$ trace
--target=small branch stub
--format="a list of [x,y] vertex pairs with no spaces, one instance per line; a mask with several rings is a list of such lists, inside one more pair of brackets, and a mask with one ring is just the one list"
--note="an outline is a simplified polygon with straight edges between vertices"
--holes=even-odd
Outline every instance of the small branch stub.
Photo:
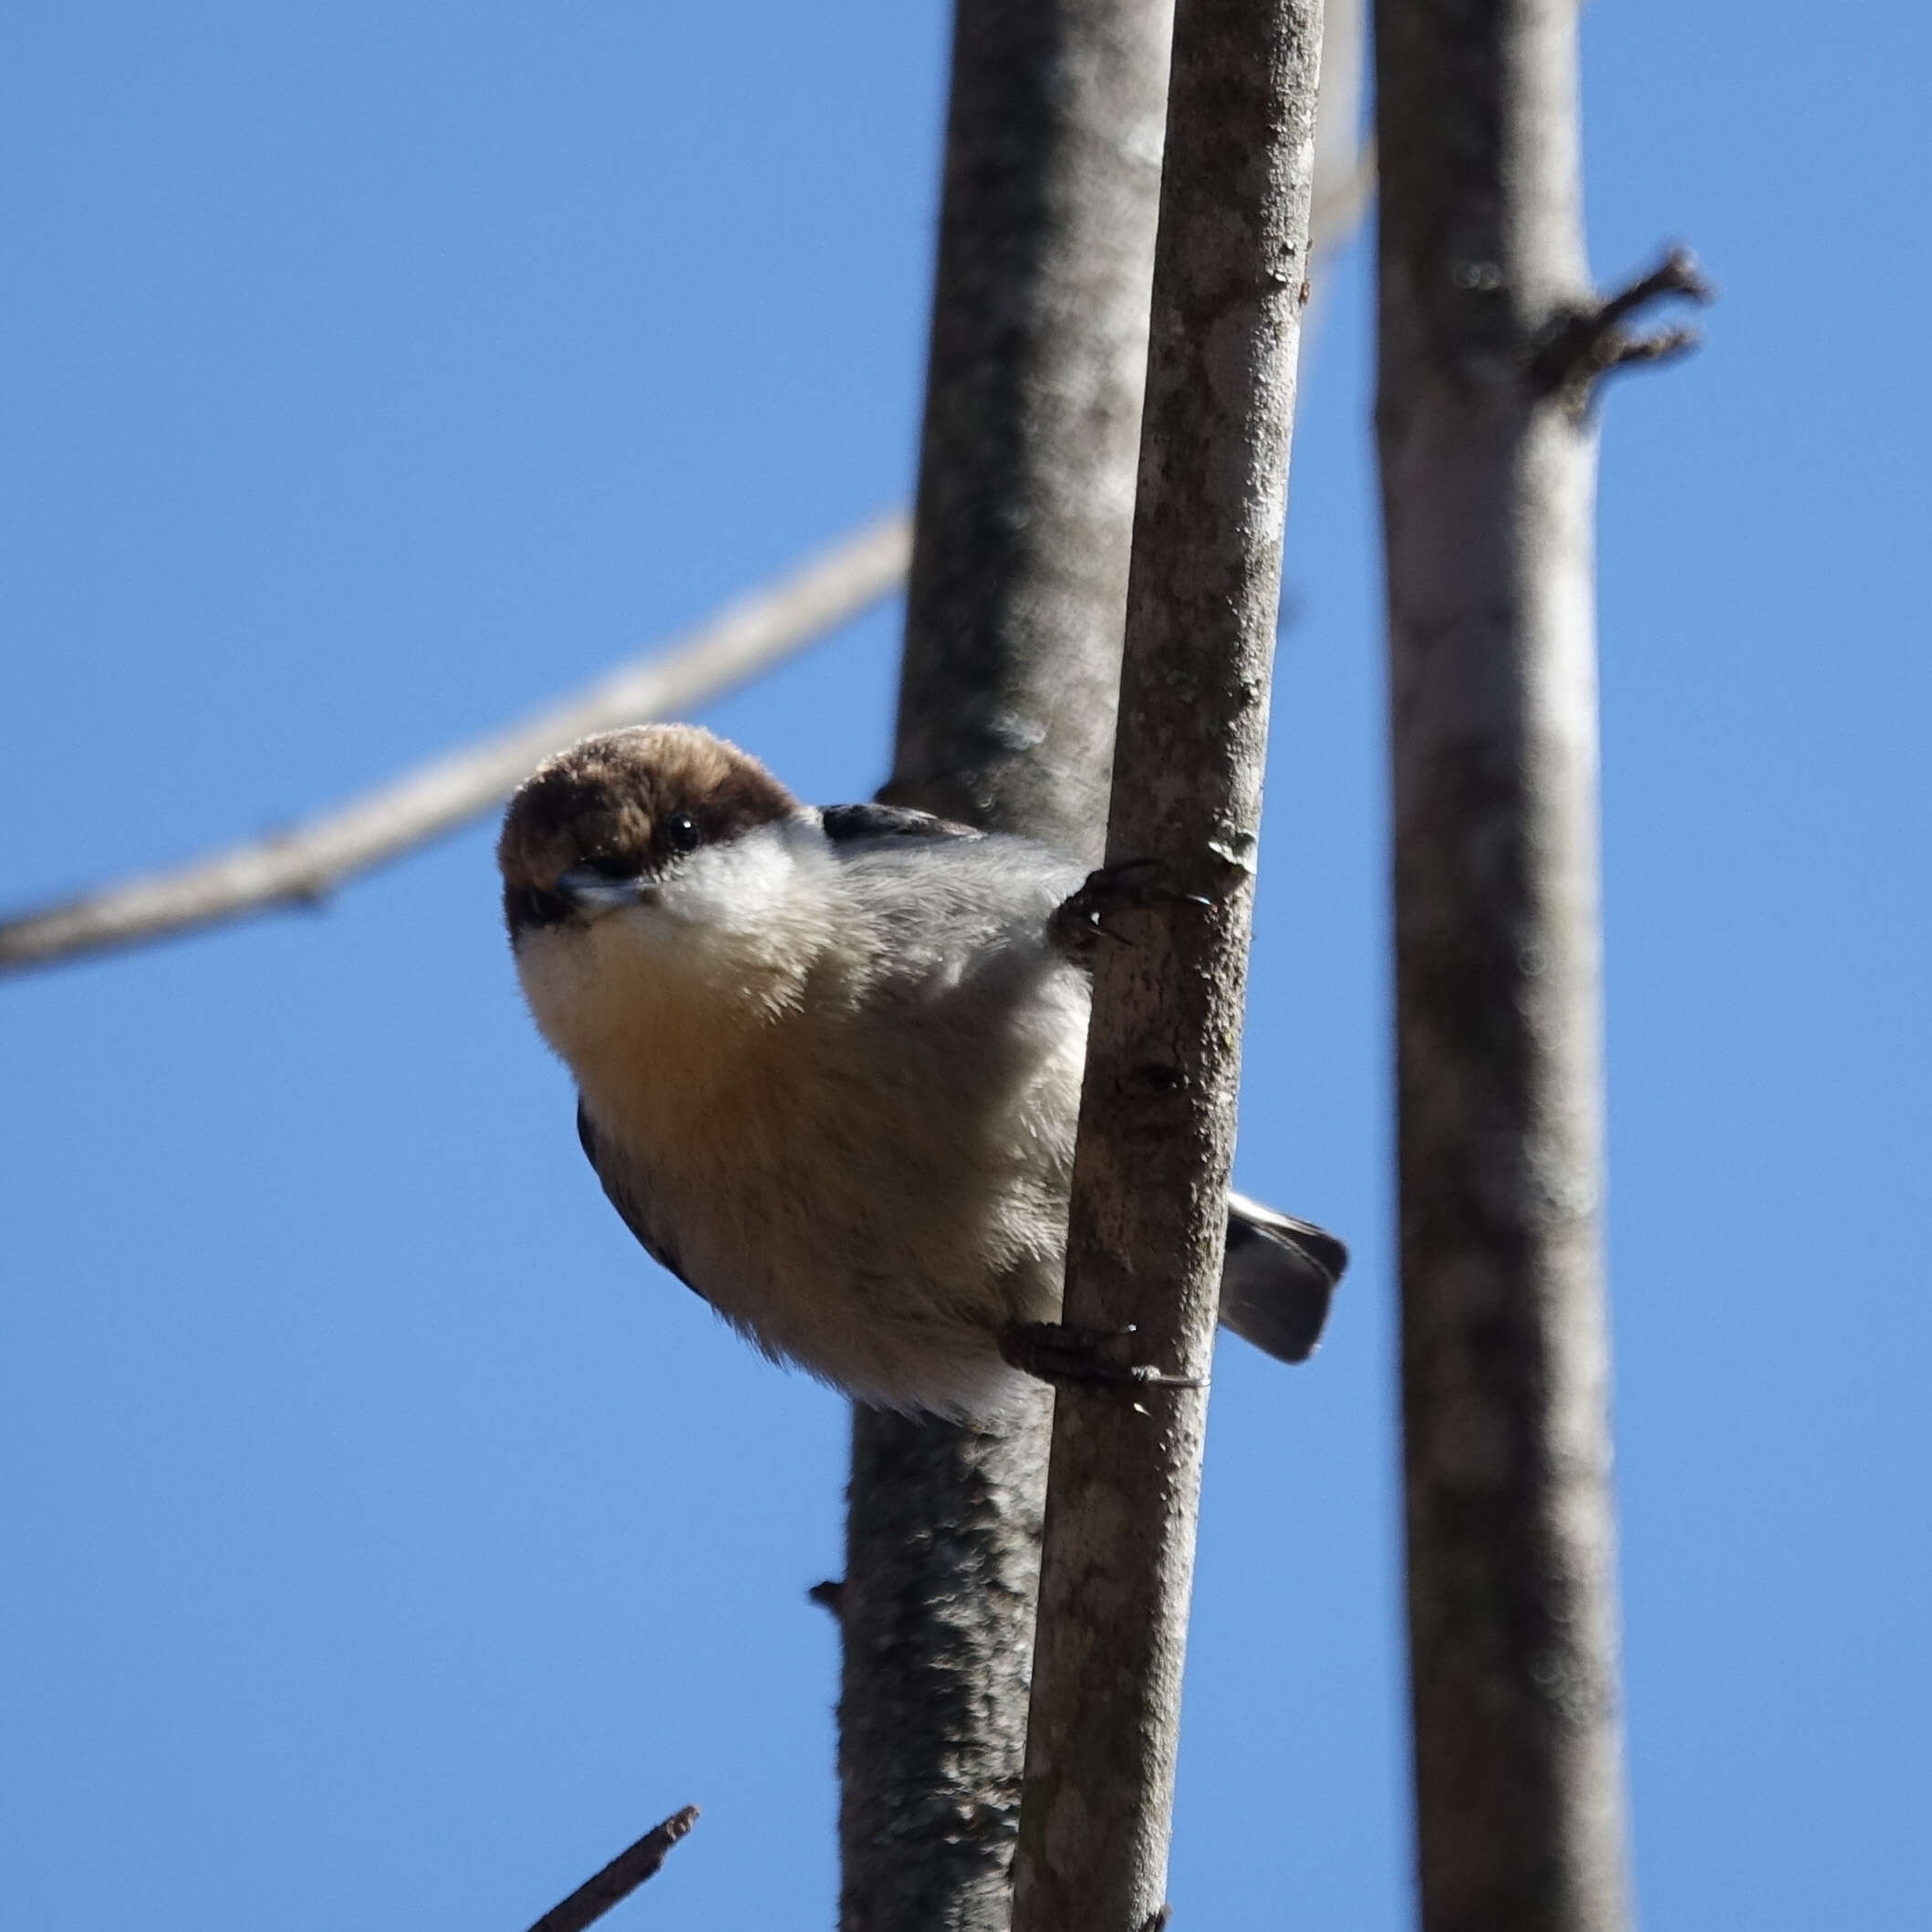
[[1553,322],[1532,358],[1532,370],[1544,390],[1566,395],[1582,403],[1597,379],[1618,367],[1671,359],[1695,347],[1701,338],[1695,328],[1680,325],[1645,334],[1633,334],[1623,326],[1658,300],[1678,296],[1704,306],[1715,299],[1716,291],[1699,272],[1693,254],[1687,248],[1676,247],[1654,268],[1588,309],[1570,311]]
[[670,1850],[690,1832],[701,1814],[697,1806],[687,1806],[660,1823],[532,1926],[528,1932],[583,1932],[660,1870]]

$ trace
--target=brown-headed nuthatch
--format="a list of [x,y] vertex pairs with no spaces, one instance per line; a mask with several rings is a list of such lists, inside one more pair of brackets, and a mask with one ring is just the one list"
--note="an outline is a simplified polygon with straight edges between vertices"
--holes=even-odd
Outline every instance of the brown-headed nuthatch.
[[[608,1196],[644,1248],[770,1356],[797,1363],[864,1401],[969,1418],[997,1413],[1060,1308],[1069,1189],[1089,1005],[1089,975],[1060,909],[1083,882],[1082,867],[1044,846],[881,805],[806,808],[746,753],[696,728],[659,724],[587,739],[542,767],[511,802],[498,849],[516,970],[540,1030],[576,1077],[580,1137]],[[1231,1195],[1221,1322],[1273,1356],[1299,1361],[1315,1346],[1346,1251],[1323,1231]]]

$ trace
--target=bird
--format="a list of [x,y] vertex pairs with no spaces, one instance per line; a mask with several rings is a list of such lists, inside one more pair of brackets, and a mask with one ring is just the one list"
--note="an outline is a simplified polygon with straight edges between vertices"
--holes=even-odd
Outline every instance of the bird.
[[[542,764],[511,798],[498,845],[504,917],[518,980],[537,1029],[576,1081],[578,1137],[604,1192],[640,1245],[769,1357],[802,1367],[866,1404],[970,1422],[999,1418],[1030,1381],[1169,1380],[1148,1369],[1112,1368],[1093,1339],[1056,1328],[1091,986],[1092,918],[1084,909],[1105,878],[1046,845],[887,805],[805,805],[754,756],[696,726],[660,722],[588,737]],[[1314,1351],[1348,1255],[1324,1230],[1231,1192],[1220,1323],[1273,1356],[1299,1362]]]

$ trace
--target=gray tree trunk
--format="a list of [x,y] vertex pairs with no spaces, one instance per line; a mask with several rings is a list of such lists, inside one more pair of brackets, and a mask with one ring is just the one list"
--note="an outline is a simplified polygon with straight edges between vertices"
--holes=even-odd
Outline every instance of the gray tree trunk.
[[1404,1407],[1410,1648],[1422,1923],[1433,1932],[1608,1932],[1627,1923],[1600,1210],[1603,1192],[1593,553],[1594,434],[1582,402],[1600,355],[1581,224],[1575,0],[1377,0],[1376,34],[1381,184],[1379,433],[1387,551],[1392,681]]
[[1014,1932],[1137,1932],[1162,1920],[1205,1409],[1223,1252],[1301,310],[1308,298],[1309,227],[1321,28],[1321,0],[1178,0],[1107,859],[1158,864],[1112,920],[1133,943],[1099,943],[1070,1225],[1065,1318],[1171,1378],[1160,1388],[1062,1387],[1054,1418],[1024,1800],[1015,1873]]
[[[956,22],[936,293],[894,777],[884,795],[957,818],[1031,834],[1096,857],[1102,840],[1126,588],[1158,192],[1169,16],[1168,0],[961,0]],[[1023,1757],[1049,1407],[1044,1393],[1031,1421],[995,1433],[855,1409],[846,1576],[839,1596],[845,1661],[839,1716],[843,1932],[1006,1932]]]

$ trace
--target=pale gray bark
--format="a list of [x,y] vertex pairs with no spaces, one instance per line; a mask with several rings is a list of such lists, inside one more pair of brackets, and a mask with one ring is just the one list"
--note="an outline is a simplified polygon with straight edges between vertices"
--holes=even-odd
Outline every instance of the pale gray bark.
[[1099,946],[1071,1220],[1065,1322],[1103,1335],[1126,1330],[1132,1359],[1193,1386],[1144,1390],[1064,1387],[1056,1401],[1014,1916],[1015,1932],[1142,1932],[1162,1911],[1206,1395],[1222,1258],[1300,319],[1307,296],[1308,234],[1321,16],[1320,0],[1179,0],[1177,13],[1107,858],[1158,863],[1136,876],[1144,900],[1117,916],[1125,943]]
[[681,639],[501,732],[449,753],[322,816],[270,837],[234,847],[173,870],[127,879],[78,898],[0,920],[0,972],[161,939],[287,905],[316,905],[338,887],[502,805],[517,784],[544,759],[589,733],[688,712],[747,680],[853,617],[896,587],[906,569],[910,531],[902,514],[869,525],[776,582],[740,597]]
[[[956,24],[939,260],[895,774],[886,796],[973,822],[1023,832],[1096,857],[1101,843],[1127,576],[1158,186],[1169,21],[1166,0],[961,0]],[[1048,1409],[1044,1391],[1032,1418],[994,1432],[856,1409],[845,1581],[837,1599],[846,1647],[839,1722],[844,1932],[1006,1932],[1023,1743]]]
[[[1593,375],[1646,346],[1624,342],[1587,281],[1581,219],[1575,0],[1377,0],[1376,25],[1381,203],[1380,435],[1391,649],[1405,1441],[1410,1651],[1422,1923],[1433,1932],[1607,1932],[1628,1924],[1601,1218],[1603,1189],[1593,552],[1594,436],[1585,403]],[[1681,265],[1647,294],[1691,286]]]

